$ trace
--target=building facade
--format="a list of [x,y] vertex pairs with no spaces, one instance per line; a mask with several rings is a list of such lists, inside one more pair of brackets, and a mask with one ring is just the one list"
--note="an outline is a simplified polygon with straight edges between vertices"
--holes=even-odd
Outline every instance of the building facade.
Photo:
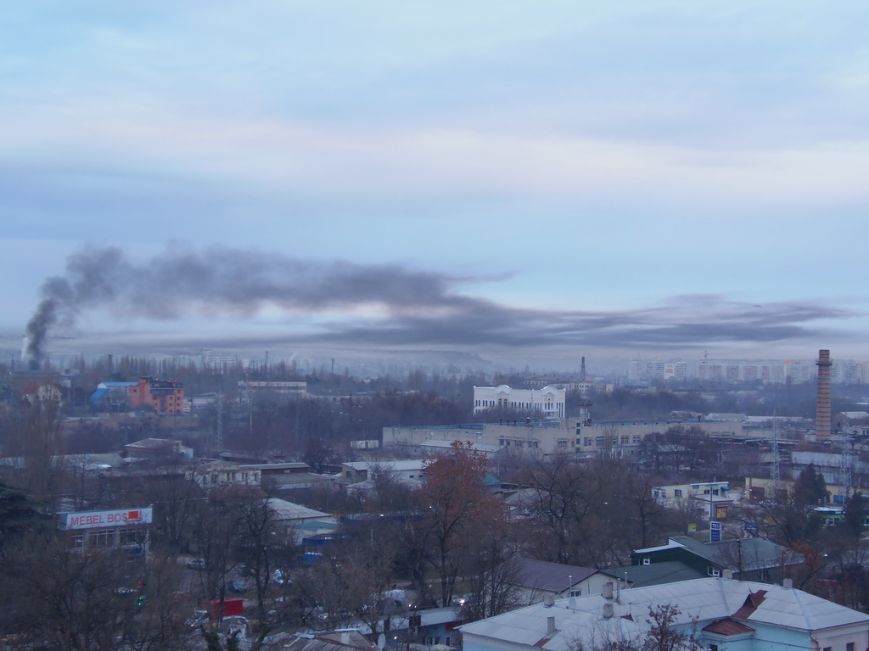
[[549,385],[539,389],[514,389],[506,385],[500,385],[496,387],[474,387],[474,414],[479,413],[486,410],[500,408],[536,414],[548,419],[563,419],[565,415],[565,401],[566,391],[562,386]]
[[184,391],[182,383],[174,380],[162,380],[150,377],[144,377],[139,379],[135,386],[130,387],[128,392],[129,408],[134,409],[149,409],[158,413],[169,414],[182,414],[184,410]]
[[683,420],[665,420],[590,422],[584,418],[570,418],[561,420],[469,424],[452,426],[421,426],[385,427],[382,434],[384,447],[412,447],[416,449],[426,441],[468,442],[482,446],[496,446],[503,454],[542,455],[566,454],[584,458],[603,455],[629,459],[638,455],[645,437],[655,434],[664,434],[670,427],[696,428],[712,438],[739,439],[750,435],[740,422],[730,422]]

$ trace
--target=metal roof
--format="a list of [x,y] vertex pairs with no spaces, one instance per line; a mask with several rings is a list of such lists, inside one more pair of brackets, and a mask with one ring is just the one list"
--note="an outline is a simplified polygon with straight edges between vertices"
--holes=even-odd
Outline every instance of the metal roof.
[[[600,595],[557,600],[553,607],[537,604],[462,626],[461,630],[467,642],[472,636],[480,636],[517,645],[560,651],[566,651],[579,640],[587,648],[595,648],[601,641],[634,640],[648,629],[649,610],[659,605],[669,604],[679,609],[674,624],[689,625],[695,620],[701,625],[732,616],[744,606],[750,595],[764,591],[763,599],[753,599],[757,606],[741,620],[744,624],[761,623],[809,632],[851,624],[869,625],[869,616],[796,589],[756,582],[746,582],[722,578],[703,578],[648,587],[623,590],[610,602]],[[556,633],[547,637],[547,617],[555,617]],[[613,604],[613,617],[604,617],[604,603]]]
[[519,558],[515,561],[515,578],[509,582],[520,587],[557,593],[559,594],[579,583],[598,572],[595,568],[556,563],[527,558]]
[[335,517],[329,514],[278,498],[268,498],[268,505],[275,513],[278,519],[283,520],[299,520]]
[[378,468],[387,471],[401,471],[422,470],[428,462],[427,460],[420,459],[416,460],[402,460],[346,462],[341,464],[357,471],[366,471]]
[[651,563],[647,565],[634,565],[609,568],[601,572],[622,580],[626,580],[631,587],[644,587],[705,577],[706,575],[680,561],[664,561]]

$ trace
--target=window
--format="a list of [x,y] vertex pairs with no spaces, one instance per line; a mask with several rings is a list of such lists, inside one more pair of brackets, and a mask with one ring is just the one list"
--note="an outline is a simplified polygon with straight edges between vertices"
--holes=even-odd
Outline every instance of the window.
[[114,542],[114,530],[108,529],[99,529],[89,534],[88,541],[89,545],[101,547],[110,547]]
[[848,642],[846,645],[846,651],[855,651],[855,644],[852,642]]
[[588,447],[592,446],[593,442],[591,437],[585,437],[584,440],[584,446]]
[[680,489],[674,489],[674,495],[676,498],[680,498],[683,497],[682,490]]
[[718,645],[716,644],[710,644],[708,648],[708,651],[718,651]]
[[832,651],[832,647],[823,647],[822,651]]

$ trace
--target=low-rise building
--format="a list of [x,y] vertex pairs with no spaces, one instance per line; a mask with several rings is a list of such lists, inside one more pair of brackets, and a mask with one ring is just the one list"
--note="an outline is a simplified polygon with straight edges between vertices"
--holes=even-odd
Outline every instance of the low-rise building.
[[532,605],[500,615],[461,626],[464,651],[520,651],[617,648],[642,648],[653,626],[655,613],[669,615],[671,632],[694,640],[698,647],[716,651],[728,649],[742,651],[792,651],[799,648],[858,651],[869,646],[869,615],[833,603],[791,587],[721,578],[702,578],[693,580],[625,590],[605,590],[604,594],[564,599]]
[[286,462],[280,463],[245,464],[240,465],[240,471],[260,471],[262,483],[283,491],[308,489],[333,483],[335,479],[333,475],[318,474],[313,472],[309,464],[302,462]]
[[187,470],[185,474],[186,478],[195,482],[201,487],[206,490],[224,486],[240,486],[259,487],[261,483],[261,471],[255,468],[245,469],[238,464],[221,461],[213,461],[200,464]]
[[746,436],[741,423],[728,421],[654,420],[591,422],[581,417],[554,421],[531,420],[510,422],[462,424],[451,426],[402,426],[384,427],[382,435],[384,448],[399,447],[417,449],[423,442],[436,441],[456,442],[496,446],[505,454],[535,456],[568,455],[581,459],[599,456],[607,456],[630,459],[639,457],[646,437],[663,434],[672,427],[694,428],[697,433],[713,438],[738,439]]
[[98,549],[109,550],[123,550],[133,555],[147,557],[150,540],[150,527],[153,515],[151,507],[131,507],[127,508],[81,512],[68,512],[59,514],[59,528],[67,532],[70,548],[75,551],[88,552]]
[[237,385],[240,395],[243,400],[248,401],[258,395],[265,396],[271,396],[283,398],[303,398],[307,396],[307,381],[266,381],[240,380]]
[[326,534],[334,534],[337,529],[337,518],[333,515],[278,498],[267,498],[268,508],[273,512],[275,521],[280,529],[280,533],[288,543],[300,544],[304,538]]
[[169,439],[150,437],[127,444],[122,447],[122,453],[128,460],[155,460],[164,462],[175,461],[190,461],[193,457],[193,449],[183,445],[181,441]]
[[517,604],[532,604],[551,598],[574,597],[602,592],[604,584],[612,581],[612,577],[594,568],[543,561],[527,558],[518,558],[509,562],[511,566],[507,583],[516,590]]
[[341,476],[344,481],[351,484],[372,479],[377,472],[387,473],[396,480],[422,480],[425,468],[429,462],[424,459],[413,459],[411,460],[367,461],[347,462],[342,464]]
[[726,518],[729,509],[733,502],[730,492],[729,482],[721,481],[718,482],[701,482],[686,484],[658,486],[652,488],[652,495],[658,504],[667,508],[686,510],[699,510],[707,520],[721,520]]
[[802,554],[763,538],[750,538],[704,543],[687,536],[670,537],[665,545],[634,550],[631,555],[632,565],[647,565],[668,561],[679,561],[693,568],[707,576],[722,576],[726,571],[736,578],[748,580],[779,580],[783,578],[786,571],[803,564],[805,559]]

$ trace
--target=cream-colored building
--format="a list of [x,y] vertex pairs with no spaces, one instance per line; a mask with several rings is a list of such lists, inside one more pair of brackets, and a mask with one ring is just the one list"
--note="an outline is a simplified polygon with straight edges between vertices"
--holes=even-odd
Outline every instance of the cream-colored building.
[[563,419],[565,415],[565,403],[566,391],[563,386],[549,385],[539,389],[514,389],[507,385],[501,385],[494,387],[474,387],[474,414],[491,409],[500,408],[537,414],[545,418],[554,419]]

